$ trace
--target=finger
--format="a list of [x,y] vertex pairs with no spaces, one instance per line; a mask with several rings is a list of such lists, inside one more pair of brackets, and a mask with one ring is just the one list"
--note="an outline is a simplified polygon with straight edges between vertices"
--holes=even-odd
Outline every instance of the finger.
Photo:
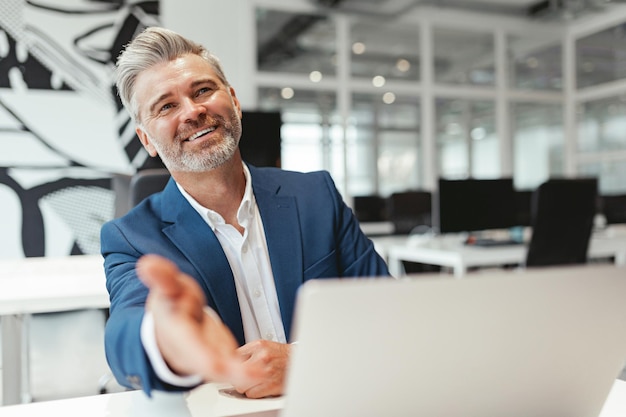
[[236,374],[231,376],[229,381],[236,391],[247,396],[252,389],[256,388],[256,392],[260,392],[266,378],[258,374],[260,370],[255,368],[247,367],[239,368],[239,372]]
[[177,296],[182,290],[182,285],[178,277],[180,271],[174,263],[163,257],[156,255],[144,255],[137,261],[136,270],[139,278],[146,286],[152,290],[156,290],[168,296],[173,297]]
[[268,373],[268,369],[267,369],[257,362],[245,362],[241,369],[246,377],[238,379],[231,379],[231,383],[238,392],[245,395],[250,398],[260,398],[275,395],[279,395],[282,393],[282,389],[274,380],[275,375]]
[[260,398],[258,397],[254,397],[253,395],[255,390],[257,392],[261,390],[257,388],[262,384],[260,383],[248,383],[246,384],[236,384],[238,385],[233,384],[233,386],[237,392],[249,398]]
[[239,356],[241,358],[244,360],[251,358],[254,353],[256,349],[256,348],[249,343],[247,343],[237,349],[236,352]]
[[249,398],[255,399],[264,398],[270,396],[277,395],[272,392],[263,384],[258,384],[250,387],[246,390],[242,394]]

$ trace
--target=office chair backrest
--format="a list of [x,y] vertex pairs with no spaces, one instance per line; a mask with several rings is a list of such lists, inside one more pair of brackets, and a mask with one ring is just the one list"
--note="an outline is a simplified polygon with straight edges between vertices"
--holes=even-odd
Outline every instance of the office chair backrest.
[[431,216],[432,210],[432,194],[428,191],[408,191],[404,192],[399,192],[391,194],[388,198],[387,206],[389,219],[394,225],[395,234],[407,234],[419,226],[423,226],[428,229],[432,224]]
[[149,196],[164,189],[167,183],[170,178],[170,174],[168,170],[164,168],[156,168],[139,171],[131,178],[130,185],[130,207],[133,207]]
[[626,224],[626,194],[620,194],[618,195],[606,195],[601,197],[601,211],[605,217],[607,224]]
[[379,222],[386,221],[388,217],[387,216],[386,200],[382,197],[377,195],[369,195],[365,196],[353,196],[353,211],[359,222]]
[[527,253],[526,267],[586,263],[588,247],[596,212],[597,179],[588,179],[552,179],[540,185],[533,195],[531,217],[532,234]]

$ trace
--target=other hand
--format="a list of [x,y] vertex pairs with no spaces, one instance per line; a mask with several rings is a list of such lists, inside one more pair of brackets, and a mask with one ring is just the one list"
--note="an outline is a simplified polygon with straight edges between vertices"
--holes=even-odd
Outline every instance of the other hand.
[[285,379],[291,351],[291,345],[265,340],[258,340],[246,344],[238,349],[237,352],[244,361],[243,365],[247,372],[261,372],[260,378],[255,381],[251,380],[232,381],[236,390],[250,398],[258,398],[283,395]]

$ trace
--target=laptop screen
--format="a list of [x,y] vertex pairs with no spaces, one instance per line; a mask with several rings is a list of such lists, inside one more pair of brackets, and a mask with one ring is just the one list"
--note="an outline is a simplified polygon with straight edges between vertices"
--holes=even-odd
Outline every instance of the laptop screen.
[[626,356],[625,270],[612,266],[538,269],[523,272],[504,272],[477,274],[461,280],[438,276],[398,279],[363,280],[355,279],[309,281],[300,289],[293,333],[298,341],[288,377],[283,417],[334,416],[478,416],[482,417],[508,415],[588,417],[598,414],[615,379],[623,367]]

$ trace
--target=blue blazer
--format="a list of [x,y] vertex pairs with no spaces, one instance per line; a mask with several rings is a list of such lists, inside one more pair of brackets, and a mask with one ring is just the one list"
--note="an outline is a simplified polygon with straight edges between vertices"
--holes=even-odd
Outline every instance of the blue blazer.
[[[164,383],[157,378],[144,351],[140,338],[140,327],[148,291],[135,274],[135,262],[144,254],[153,253],[169,258],[184,272],[195,278],[203,289],[208,305],[214,309],[233,333],[239,344],[244,344],[243,327],[232,272],[226,257],[213,231],[180,193],[175,182],[171,178],[163,192],[152,195],[124,216],[106,223],[101,229],[101,247],[111,304],[105,335],[105,347],[108,363],[120,384],[150,393],[151,389],[166,390],[181,389]],[[388,275],[387,266],[375,251],[372,243],[362,232],[351,210],[343,201],[328,172],[303,173],[291,172],[273,168],[257,168],[249,166],[253,189],[264,227],[285,333],[289,341],[297,289],[308,279],[322,278]]]

